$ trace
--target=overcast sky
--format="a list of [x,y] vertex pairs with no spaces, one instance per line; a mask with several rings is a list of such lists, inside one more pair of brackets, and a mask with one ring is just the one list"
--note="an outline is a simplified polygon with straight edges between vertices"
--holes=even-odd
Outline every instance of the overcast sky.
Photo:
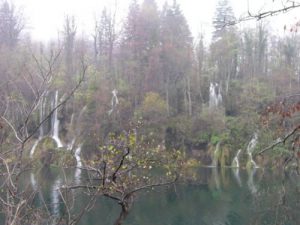
[[[28,30],[34,40],[48,41],[57,37],[58,32],[62,30],[64,18],[65,15],[71,15],[75,16],[78,28],[78,31],[83,32],[87,35],[91,34],[94,26],[95,17],[99,16],[104,6],[108,7],[113,7],[117,1],[118,9],[117,13],[119,19],[125,17],[130,0],[12,0],[19,7],[21,7],[26,18]],[[210,37],[212,29],[212,20],[218,0],[177,0],[188,22],[194,37],[196,37],[201,30],[208,37]],[[278,7],[280,2],[279,0],[275,1],[278,5],[274,5],[273,0],[229,0],[234,10],[236,17],[238,18],[246,14],[249,8],[251,12],[255,13],[261,10],[267,10]],[[273,31],[279,33],[283,33],[283,27],[285,23],[288,26],[299,20],[300,10],[296,8],[295,10],[285,15],[269,18]],[[160,9],[165,1],[166,0],[157,0],[157,3]],[[172,0],[168,0],[168,2],[172,2]],[[118,23],[122,23],[121,19]]]

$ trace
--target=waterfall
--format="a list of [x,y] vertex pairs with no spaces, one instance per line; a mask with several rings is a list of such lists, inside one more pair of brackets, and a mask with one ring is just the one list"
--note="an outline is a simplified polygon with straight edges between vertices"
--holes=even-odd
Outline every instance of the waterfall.
[[79,146],[75,151],[75,156],[77,164],[77,167],[82,167],[82,163],[80,155],[81,151],[81,146]]
[[239,162],[239,156],[241,152],[241,149],[239,149],[237,153],[232,162],[232,167],[240,168],[238,167],[240,167]]
[[222,102],[222,97],[220,88],[218,84],[216,83],[210,83],[209,94],[209,108],[212,109],[218,107]]
[[257,144],[257,140],[258,138],[257,133],[254,133],[253,137],[249,143],[247,147],[247,153],[249,158],[248,163],[250,163],[251,167],[255,168],[259,168],[258,167],[254,160],[253,159],[252,154]]
[[31,159],[33,155],[38,144],[40,140],[41,139],[37,139],[34,143],[30,151],[30,157]]
[[[71,142],[71,144],[70,142],[67,146],[67,150],[72,150],[74,146],[76,139],[75,137],[74,137]],[[75,156],[76,156],[76,155],[75,154]]]
[[[48,134],[48,133],[47,129],[45,132],[44,128],[44,124],[41,124],[45,117],[46,109],[46,101],[47,91],[41,98],[39,105],[39,125],[40,123],[39,132],[39,136],[37,140],[34,143],[30,151],[30,157],[31,159],[33,155],[39,142],[43,139],[44,136]],[[59,137],[59,125],[60,121],[58,119],[58,109],[55,109],[51,118],[51,127],[52,137],[56,143],[58,148],[63,147],[63,145]],[[58,105],[58,91],[56,91],[54,101],[52,101],[52,109],[56,108]]]
[[59,216],[60,212],[59,205],[60,207],[60,194],[59,189],[61,185],[61,180],[59,179],[57,179],[54,183],[53,187],[52,185],[51,200],[52,213],[55,217]]
[[118,97],[117,96],[118,92],[115,88],[112,92],[111,106],[111,110],[109,110],[108,114],[111,115],[111,114],[114,110],[115,108],[119,103]]
[[79,167],[82,167],[82,163],[80,155],[81,151],[81,144],[75,151],[75,157],[77,165],[76,164],[75,177],[75,181],[77,184],[80,183],[81,173],[81,168]]
[[[59,137],[59,125],[60,121],[58,119],[58,109],[55,109],[53,115],[53,132],[52,137],[55,141],[57,145],[57,148],[63,147],[63,145]],[[56,91],[55,94],[55,100],[53,106],[55,108],[57,107],[58,103],[58,91]]]
[[30,182],[34,191],[38,191],[38,187],[37,182],[33,173],[31,171],[30,176]]
[[213,157],[212,167],[218,167],[218,164],[220,152],[220,143],[222,142],[218,142],[216,148],[214,152]]

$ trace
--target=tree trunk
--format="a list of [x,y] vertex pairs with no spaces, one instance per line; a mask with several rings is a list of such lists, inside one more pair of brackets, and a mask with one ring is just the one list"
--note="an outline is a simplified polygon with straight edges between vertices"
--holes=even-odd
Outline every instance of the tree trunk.
[[114,224],[115,225],[122,225],[122,224],[127,217],[129,213],[129,208],[130,208],[128,203],[125,201],[119,204],[121,204],[121,211],[118,218],[117,219]]

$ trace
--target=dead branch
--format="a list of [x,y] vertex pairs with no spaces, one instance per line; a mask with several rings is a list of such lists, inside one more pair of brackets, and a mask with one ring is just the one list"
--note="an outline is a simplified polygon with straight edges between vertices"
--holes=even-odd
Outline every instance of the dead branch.
[[291,5],[284,5],[280,8],[272,10],[256,13],[251,13],[248,9],[248,15],[240,18],[236,20],[229,21],[224,24],[224,26],[230,26],[238,24],[242,22],[250,21],[252,20],[256,20],[258,21],[271,16],[275,16],[282,13],[286,13],[292,10],[300,7],[300,3],[294,2],[295,1],[291,2],[290,1]]
[[261,152],[259,152],[254,155],[259,155],[269,150],[274,148],[276,146],[280,144],[285,144],[285,143],[287,140],[288,139],[292,136],[300,129],[300,125],[299,125],[290,132],[282,138],[278,138],[274,143],[260,151]]

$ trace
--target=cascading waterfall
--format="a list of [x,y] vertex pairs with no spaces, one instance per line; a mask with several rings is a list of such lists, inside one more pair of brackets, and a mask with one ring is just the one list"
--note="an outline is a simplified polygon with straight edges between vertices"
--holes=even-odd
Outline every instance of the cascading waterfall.
[[[56,142],[58,148],[63,147],[63,145],[59,137],[59,126],[60,122],[58,119],[58,109],[55,109],[51,118],[51,130],[52,136],[51,134],[52,139]],[[37,140],[34,143],[30,151],[30,157],[32,158],[33,155],[39,142],[47,135],[49,131],[48,130],[44,131],[44,124],[40,124],[39,131],[39,136]],[[39,123],[42,123],[45,117],[46,113],[46,104],[47,100],[46,99],[47,93],[46,93],[41,97],[41,101],[39,105]],[[58,105],[58,91],[56,91],[55,94],[54,100],[52,100],[51,108],[53,109],[57,107]]]
[[253,153],[255,147],[256,147],[258,140],[257,142],[258,137],[257,133],[254,133],[253,137],[249,143],[247,147],[248,161],[249,166],[254,168],[258,168],[258,167],[254,160],[253,159],[252,153]]
[[108,114],[111,115],[115,108],[119,103],[118,97],[117,96],[118,92],[115,88],[112,92],[111,107],[112,107],[111,110],[109,110]]
[[212,167],[218,167],[218,162],[220,154],[220,144],[222,143],[218,142],[216,146],[216,148],[214,152],[213,157]]
[[241,149],[239,149],[237,153],[232,162],[232,167],[240,168],[238,167],[240,167],[239,162],[239,156],[241,152]]
[[59,125],[60,121],[58,119],[58,109],[55,107],[57,107],[58,103],[58,91],[56,91],[55,94],[54,108],[56,108],[54,111],[53,116],[53,132],[52,137],[55,141],[57,145],[58,149],[59,148],[63,147],[63,145],[59,137]]
[[210,109],[217,108],[222,102],[222,97],[220,88],[218,84],[216,83],[210,83],[209,94],[209,107]]

